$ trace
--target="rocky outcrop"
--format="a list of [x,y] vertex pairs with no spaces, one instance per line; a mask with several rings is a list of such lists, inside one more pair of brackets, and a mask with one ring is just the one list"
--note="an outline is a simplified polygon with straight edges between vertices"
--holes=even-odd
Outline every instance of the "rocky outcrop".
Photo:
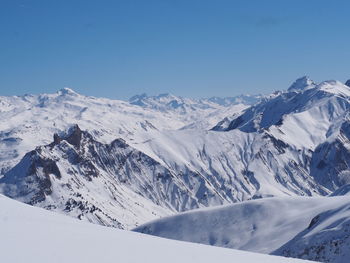
[[349,88],[350,86],[350,79],[346,81],[345,86],[346,84]]
[[[8,172],[0,180],[0,191],[8,196],[30,204],[61,212],[96,223],[123,228],[134,226],[143,220],[144,214],[151,214],[145,217],[149,220],[160,215],[199,207],[207,205],[212,198],[220,198],[218,193],[210,191],[202,177],[189,170],[185,173],[177,173],[168,169],[152,158],[128,145],[123,139],[117,139],[109,144],[104,144],[96,141],[90,133],[81,130],[77,124],[66,133],[54,135],[54,141],[46,146],[41,146],[25,155],[21,162]],[[198,189],[189,188],[184,181],[189,179],[202,187]],[[133,219],[125,217],[128,212]]]

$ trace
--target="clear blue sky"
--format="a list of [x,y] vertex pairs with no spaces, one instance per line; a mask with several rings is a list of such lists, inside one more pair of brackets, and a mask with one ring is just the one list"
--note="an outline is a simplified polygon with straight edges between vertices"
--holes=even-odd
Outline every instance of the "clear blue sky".
[[343,81],[350,77],[350,1],[296,0],[253,0],[214,0],[155,1],[149,0],[132,1],[76,0],[0,0],[0,95],[18,95],[26,93],[54,92],[63,87],[69,87],[82,94],[124,99],[139,93],[155,94],[168,92],[178,95],[193,97],[228,96],[244,93],[267,93],[277,89],[284,89],[299,76],[308,75],[315,80],[337,79]]

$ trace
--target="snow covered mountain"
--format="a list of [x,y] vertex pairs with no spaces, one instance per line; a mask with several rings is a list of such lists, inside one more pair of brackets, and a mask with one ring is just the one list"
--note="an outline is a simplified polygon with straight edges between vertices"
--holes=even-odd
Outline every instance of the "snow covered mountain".
[[207,129],[226,116],[240,111],[248,106],[240,103],[225,107],[215,103],[216,107],[198,109],[187,114],[180,114],[176,112],[166,112],[135,105],[123,101],[91,97],[81,95],[68,88],[65,88],[53,94],[30,95],[6,97],[0,97],[0,118],[7,121],[0,122],[0,176],[15,165],[26,153],[32,150],[37,146],[50,143],[54,133],[58,133],[66,130],[73,125],[78,124],[83,130],[87,130],[94,136],[105,143],[109,143],[118,137],[122,137],[126,140],[142,140],[143,134],[153,130],[173,130],[189,128],[201,127]]
[[242,95],[234,97],[226,97],[222,98],[218,97],[214,97],[203,99],[195,99],[185,98],[168,94],[162,94],[155,96],[147,96],[145,93],[140,95],[136,95],[129,99],[130,104],[139,106],[145,109],[151,109],[167,114],[176,114],[188,124],[183,127],[183,129],[196,128],[208,129],[217,123],[221,119],[233,113],[239,112],[247,107],[256,103],[264,97],[263,95]]
[[[327,191],[333,191],[343,185],[348,184],[349,144],[349,129],[350,87],[336,81],[326,81],[317,85],[305,77],[296,81],[288,91],[275,94],[261,102],[251,107],[228,123],[221,122],[212,130],[221,131],[228,131],[239,130],[245,133],[262,134],[272,139],[283,155],[288,151],[290,156],[299,156],[297,160],[293,158],[288,161],[295,162],[302,173],[306,172],[319,186],[325,187]],[[279,174],[275,169],[275,177]],[[281,159],[274,157],[277,161]]]
[[[296,236],[271,254],[280,255],[291,257],[305,258],[317,261],[327,262],[344,263],[348,262],[349,256],[349,248],[350,242],[349,237],[350,213],[349,215],[350,207],[349,202],[340,202],[330,208],[323,211],[315,216],[311,221],[308,227],[299,232]],[[349,198],[350,189],[350,185],[344,185],[332,194],[332,198],[342,196]]]
[[255,132],[268,129],[273,126],[278,127],[283,132],[283,127],[288,128],[287,124],[297,124],[298,130],[305,129],[305,126],[313,127],[316,121],[326,121],[325,125],[317,128],[323,128],[317,135],[320,139],[324,139],[325,135],[321,133],[329,126],[331,121],[344,117],[346,111],[348,106],[350,90],[348,86],[336,81],[326,81],[316,86],[313,82],[305,77],[297,80],[286,92],[276,92],[256,105],[251,107],[228,124],[227,127],[222,127],[220,124],[212,129],[217,130],[226,131],[236,129],[246,132]]
[[[336,81],[328,81],[317,84],[305,77],[298,80],[287,90],[273,93],[252,106],[225,106],[224,102],[205,100],[209,107],[204,107],[204,102],[181,100],[171,95],[152,97],[133,98],[132,103],[84,96],[69,89],[64,89],[55,94],[29,95],[18,97],[1,97],[0,117],[7,121],[0,123],[0,166],[2,170],[0,186],[2,192],[19,200],[88,220],[92,222],[124,228],[134,227],[151,219],[191,209],[233,203],[240,201],[273,196],[325,196],[348,183],[349,137],[349,117],[350,87]],[[58,133],[52,143],[52,135]],[[70,127],[75,128],[66,134]]]
[[0,195],[0,232],[1,262],[29,263],[34,262],[39,263],[84,262],[88,263],[97,262],[105,263],[118,261],[131,263],[146,262],[160,263],[165,261],[170,263],[181,262],[200,262],[204,263],[221,262],[237,262],[258,263],[262,262],[277,263],[301,263],[306,261],[234,250],[213,247],[163,239],[132,232],[108,228],[86,223],[40,209],[23,204]]
[[350,159],[348,144],[348,118],[350,89],[342,83],[334,81],[327,81],[317,85],[306,78],[301,78],[289,90],[275,93],[247,109],[242,114],[236,113],[230,122],[225,125],[221,122],[210,131],[197,131],[194,137],[192,131],[176,131],[154,136],[137,147],[151,156],[156,156],[160,158],[170,167],[184,170],[189,167],[196,170],[206,178],[216,189],[220,189],[223,203],[267,196],[302,195],[326,195],[347,183],[348,160]]
[[[187,123],[182,116],[173,113],[165,114],[159,111],[145,109],[125,102],[83,96],[65,88],[56,94],[30,95],[19,97],[2,97],[0,115],[8,121],[1,124],[0,165],[2,173],[0,177],[0,188],[2,193],[27,203],[57,211],[95,223],[122,228],[131,228],[155,218],[181,211],[206,206],[214,202],[221,205],[222,201],[212,186],[207,186],[203,177],[193,170],[179,171],[168,167],[156,156],[151,157],[132,146],[148,140],[148,136],[182,128]],[[199,122],[207,113],[197,113]],[[222,107],[222,112],[233,110]],[[210,110],[220,111],[220,109],[214,108]],[[219,118],[213,115],[213,119]],[[242,107],[241,103],[237,109]],[[79,128],[84,126],[85,130]]]
[[209,208],[196,210],[157,220],[138,227],[134,231],[172,239],[257,252],[273,254],[325,262],[347,263],[349,256],[349,222],[350,218],[349,209],[350,196],[338,196],[336,197],[320,197],[316,198],[304,197],[282,198],[268,198],[234,204],[217,208]]
[[[61,212],[94,223],[121,228],[127,228],[160,216],[169,214],[175,205],[181,202],[180,190],[176,185],[168,184],[168,192],[154,188],[153,182],[159,180],[170,181],[171,172],[149,157],[126,144],[122,139],[117,139],[109,144],[103,144],[95,140],[88,132],[83,131],[77,126],[73,126],[66,135],[54,135],[54,142],[45,146],[40,146],[25,155],[20,162],[0,179],[0,186],[1,192],[10,197],[26,203]],[[179,198],[176,204],[167,204],[165,194],[171,194]],[[165,208],[159,207],[160,200]]]
[[176,96],[167,93],[154,96],[148,96],[147,94],[143,94],[134,96],[129,99],[130,104],[137,105],[146,108],[154,109],[162,112],[177,111],[183,114],[188,114],[196,111],[210,109],[219,109],[223,107],[227,107],[240,104],[247,105],[252,105],[256,103],[264,97],[263,95],[241,95],[233,97],[214,97],[202,99],[193,99]]
[[[198,149],[200,145],[205,145],[205,153],[213,169],[206,170],[218,172],[222,183],[232,171],[231,180],[225,184],[235,185],[242,195],[235,198],[242,200],[259,197],[292,195],[303,195],[314,196],[331,194],[335,196],[347,194],[349,190],[349,162],[350,158],[349,125],[350,87],[337,81],[327,81],[317,84],[304,76],[295,82],[288,90],[276,92],[265,98],[259,103],[218,123],[214,128],[199,139],[183,139],[178,141],[186,141],[187,149]],[[261,252],[328,262],[348,262],[348,222],[349,218],[348,209],[349,197],[324,197],[322,198],[301,198],[283,199],[269,198],[212,209],[207,209],[190,212],[152,222],[136,229],[136,231],[182,240]],[[176,149],[194,166],[200,166],[191,150],[183,151],[184,147],[177,144],[171,144],[171,149]],[[241,181],[242,189],[236,186],[240,175],[246,175],[246,184]],[[222,189],[217,184],[216,189]],[[172,138],[166,142],[171,143]]]
[[348,202],[347,204],[335,206],[328,210],[324,211],[313,218],[308,227],[304,229],[288,242],[274,252],[273,254],[318,261],[324,262],[345,263],[349,261],[350,253],[349,249],[350,243],[350,237],[349,233],[350,229],[350,206]]
[[171,169],[140,151],[130,146],[122,139],[117,139],[108,144],[104,144],[97,141],[86,131],[82,131],[76,124],[65,134],[54,134],[54,141],[47,145],[38,147],[34,150],[26,154],[20,162],[0,179],[0,191],[6,195],[26,203],[57,211],[99,224],[124,228],[130,228],[155,218],[175,212],[222,203],[222,194],[211,185],[206,183],[206,178],[194,170],[179,171],[175,169]]

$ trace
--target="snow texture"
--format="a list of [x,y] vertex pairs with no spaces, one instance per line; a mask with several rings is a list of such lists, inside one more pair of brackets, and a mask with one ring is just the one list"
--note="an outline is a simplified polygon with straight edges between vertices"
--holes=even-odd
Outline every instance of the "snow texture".
[[271,263],[288,263],[307,262],[305,261],[220,248],[163,239],[132,232],[114,229],[86,223],[60,215],[38,208],[28,206],[0,195],[0,228],[1,238],[0,242],[1,252],[1,262],[32,263],[30,262],[40,263],[83,262],[87,263],[98,262],[102,263],[115,262],[135,263],[144,262],[167,262],[171,263],[180,262],[199,262],[203,263],[222,262]]
[[[338,81],[327,81],[317,84],[304,77],[295,82],[289,90],[277,92],[263,98],[256,104],[248,106],[254,96],[237,98],[233,100],[215,98],[200,100],[193,100],[166,94],[150,97],[144,95],[134,97],[127,102],[84,96],[66,88],[54,94],[30,95],[0,98],[0,117],[7,121],[0,123],[0,165],[1,169],[0,192],[27,203],[53,210],[99,224],[129,229],[153,219],[183,211],[266,197],[301,196],[326,196],[349,183],[350,137],[349,113],[350,103],[350,88]],[[72,127],[79,127],[79,134],[70,134]]]
[[[201,236],[193,233],[194,241],[203,243],[268,253],[275,251],[280,254],[327,261],[342,260],[346,257],[347,236],[341,234],[347,231],[347,206],[342,200],[347,200],[350,170],[350,87],[332,79],[318,84],[306,77],[297,80],[288,90],[275,92],[268,96],[242,96],[234,98],[213,98],[197,100],[178,97],[168,94],[153,96],[142,95],[131,98],[129,102],[84,96],[66,88],[54,94],[29,95],[9,97],[0,97],[0,118],[6,121],[0,122],[0,192],[23,202],[72,216],[89,222],[126,229],[133,228],[150,220],[193,209],[223,205],[236,204],[215,209],[206,217],[201,210],[194,213],[193,228],[203,218],[213,234]],[[183,239],[188,237],[183,228],[173,230],[174,238]],[[332,243],[334,239],[342,239],[343,243]],[[312,221],[317,231],[308,227]],[[259,198],[263,200],[236,203]],[[175,218],[187,220],[182,214]],[[216,238],[217,233],[225,234]],[[318,198],[304,198],[310,196]],[[232,221],[236,217],[240,220]]]
[[348,262],[349,254],[350,199],[348,195],[338,197],[322,197],[314,198],[304,197],[282,198],[267,198],[259,200],[249,201],[222,207],[196,210],[157,220],[138,227],[134,231],[145,233],[161,237],[217,246],[286,256],[325,262],[331,262],[344,263]]

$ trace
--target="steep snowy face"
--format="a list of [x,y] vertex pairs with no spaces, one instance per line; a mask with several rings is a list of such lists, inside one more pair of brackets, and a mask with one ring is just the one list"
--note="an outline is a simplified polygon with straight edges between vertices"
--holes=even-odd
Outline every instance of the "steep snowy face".
[[[220,125],[221,123],[213,128],[213,130],[220,131],[226,131],[236,129],[246,132],[255,132],[275,126],[282,127],[286,118],[296,118],[299,122],[297,129],[304,128],[302,124],[306,125],[308,121],[312,121],[316,118],[326,122],[329,126],[331,121],[334,121],[338,118],[343,118],[349,107],[350,88],[342,83],[334,81],[327,81],[315,86],[314,84],[309,84],[305,81],[304,85],[309,85],[302,88],[294,88],[290,89],[286,92],[278,93],[245,110],[243,114],[239,115],[230,122],[227,127]],[[295,85],[300,84],[298,80]],[[309,126],[314,125],[311,122]]]
[[[17,97],[0,97],[0,118],[5,121],[0,124],[0,170],[2,174],[15,165],[23,156],[27,152],[33,149],[37,146],[50,143],[53,134],[67,129],[72,125],[76,123],[104,142],[110,142],[119,135],[125,137],[138,131],[145,130],[156,129],[154,125],[158,125],[164,128],[174,128],[174,125],[182,128],[183,124],[175,121],[171,122],[156,113],[145,112],[124,102],[88,97],[80,95],[69,89],[65,88],[54,94],[28,95]],[[149,120],[153,120],[156,124],[152,124]],[[166,125],[170,122],[170,126]]]
[[[121,137],[129,141],[136,140],[153,131],[160,130],[193,129],[199,127],[207,130],[225,116],[245,109],[247,105],[239,104],[231,106],[226,106],[198,109],[184,113],[173,111],[166,112],[147,107],[142,107],[122,101],[91,97],[81,95],[68,88],[65,88],[53,94],[30,95],[7,97],[0,97],[0,119],[7,120],[0,123],[0,176],[20,161],[23,156],[37,146],[50,143],[52,134],[68,129],[72,124],[78,124],[82,129],[87,130],[95,137],[104,143],[109,143],[117,137]],[[185,108],[192,107],[189,103]]]
[[[141,143],[134,146],[158,158],[174,169],[186,169],[184,167],[192,167],[198,171],[217,189],[224,189],[224,196],[232,196],[228,200],[242,200],[267,196],[296,195],[327,195],[342,185],[347,184],[348,150],[346,135],[350,90],[347,86],[335,81],[327,81],[315,86],[305,79],[296,83],[310,85],[296,91],[276,92],[261,102],[250,107],[241,114],[237,113],[225,129],[222,125],[230,119],[228,118],[211,131],[202,132],[197,130],[195,134],[191,131],[176,131],[149,137]],[[331,144],[338,156],[329,156],[327,148],[321,152],[322,144]],[[322,159],[324,163],[328,157],[328,166],[322,168]],[[341,151],[336,150],[341,147]]]
[[[182,115],[172,103],[166,111],[147,106],[148,97],[141,98],[145,105],[134,105],[125,102],[87,97],[66,89],[60,91],[56,94],[30,95],[19,97],[2,97],[0,116],[9,121],[0,124],[0,166],[2,170],[1,189],[8,195],[29,203],[81,217],[93,222],[127,228],[137,225],[144,220],[170,213],[206,206],[212,206],[271,196],[314,196],[327,195],[348,182],[349,138],[348,119],[350,88],[336,81],[327,81],[315,86],[304,79],[304,84],[309,86],[295,90],[274,93],[260,102],[242,111],[237,108],[220,106],[222,102],[214,104],[224,108],[218,111],[199,107],[195,110]],[[100,220],[92,214],[66,208],[69,197],[81,194],[73,203],[87,201],[102,210],[107,215]],[[202,127],[223,114],[229,117],[212,131]],[[180,106],[182,102],[170,95],[162,95],[155,99],[162,107],[175,99]],[[78,124],[82,131],[61,133],[74,123]],[[14,167],[26,153],[39,145],[46,145],[26,155],[18,166]],[[140,198],[138,204],[132,203],[133,198]],[[67,185],[74,185],[72,195]],[[187,100],[183,105],[186,109],[190,104]],[[120,205],[117,200],[122,200],[127,206]],[[79,191],[82,181],[84,193]],[[51,144],[53,133],[58,133]],[[26,191],[28,184],[33,191]],[[112,191],[107,185],[114,185]],[[105,219],[109,216],[115,220]]]
[[[10,121],[1,124],[0,164],[2,168],[2,189],[6,194],[33,204],[83,217],[83,212],[66,210],[67,196],[55,209],[56,193],[61,197],[71,190],[63,185],[74,185],[75,181],[83,180],[88,193],[97,191],[91,189],[96,182],[104,187],[106,181],[126,190],[121,190],[129,201],[134,194],[150,203],[146,206],[156,205],[155,215],[159,216],[164,212],[158,212],[159,205],[166,212],[182,211],[205,206],[211,206],[264,197],[294,195],[327,195],[347,181],[342,178],[333,186],[323,183],[314,170],[318,167],[317,156],[316,147],[339,136],[341,130],[345,130],[341,117],[348,107],[345,86],[335,82],[325,82],[317,87],[298,92],[275,93],[261,102],[234,116],[242,116],[259,108],[265,110],[264,114],[280,120],[280,114],[276,117],[268,105],[280,105],[283,121],[278,124],[267,124],[257,132],[246,132],[243,128],[232,129],[226,132],[208,131],[195,125],[185,126],[181,114],[167,113],[123,102],[82,96],[69,89],[64,89],[55,94],[46,94],[37,96],[3,97],[2,104],[5,110],[1,114]],[[114,223],[108,219],[98,220],[93,216],[85,216],[89,221],[128,228],[143,221],[143,212],[135,212],[136,206],[121,207],[103,212],[120,223]],[[81,133],[84,148],[69,139],[73,134],[59,134],[70,127],[75,122],[85,131]],[[339,170],[347,162],[346,146],[343,156],[333,170],[342,172],[340,176],[332,174],[334,181],[344,177],[347,169]],[[127,146],[119,155],[109,147],[118,138],[123,138]],[[58,133],[53,146],[38,147],[42,150],[28,153],[16,167],[9,171],[25,154],[39,145],[50,145],[53,133]],[[142,219],[119,219],[124,210],[138,215]],[[229,109],[213,112],[206,117],[215,119]],[[26,184],[33,183],[39,189],[25,191]],[[129,162],[121,161],[116,157],[120,155]],[[170,95],[160,95],[165,102]],[[95,203],[91,203],[102,210],[101,203]],[[70,166],[76,167],[71,177]],[[253,117],[253,122],[258,123],[261,119]],[[107,191],[102,195],[115,196]],[[291,110],[293,102],[298,106]],[[108,164],[99,160],[108,160]],[[64,180],[64,184],[55,183]],[[91,152],[85,149],[96,149]],[[335,163],[330,158],[329,163]],[[27,179],[20,179],[20,175]],[[78,203],[83,200],[74,200]]]
[[204,175],[189,167],[178,169],[164,165],[142,152],[130,146],[122,139],[117,139],[108,144],[104,144],[95,140],[92,135],[75,125],[68,132],[54,135],[54,141],[49,145],[37,147],[34,151],[28,152],[20,162],[0,179],[0,191],[6,195],[29,204],[57,211],[95,223],[123,228],[133,227],[148,220],[178,211],[182,211],[201,207],[235,201],[233,196],[229,194],[232,186],[227,186],[220,190],[215,188]]
[[174,167],[189,166],[193,167],[206,177],[217,189],[225,189],[225,185],[233,185],[232,191],[225,191],[233,193],[233,200],[242,200],[259,197],[275,195],[327,195],[348,182],[348,162],[349,158],[347,129],[350,89],[346,86],[336,81],[327,81],[318,85],[296,91],[278,92],[273,94],[260,103],[249,108],[242,114],[236,114],[229,128],[222,129],[226,133],[211,132],[196,132],[196,136],[185,131],[178,131],[155,136],[136,146],[144,151],[161,159],[168,165]]
[[315,151],[313,152],[310,167],[310,175],[316,179],[320,184],[333,191],[342,186],[350,184],[350,169],[349,171],[350,163],[350,120],[346,119],[341,124],[339,130],[330,135],[328,140],[316,147]]
[[[127,145],[122,139],[118,139],[109,144],[103,144],[95,141],[89,133],[80,130],[79,126],[74,126],[69,132],[62,137],[56,134],[52,143],[46,146],[41,146],[26,154],[20,162],[0,179],[0,186],[1,192],[8,196],[30,204],[61,212],[94,223],[121,228],[127,228],[148,220],[168,214],[175,210],[176,203],[172,204],[167,201],[166,195],[172,195],[178,199],[179,204],[182,200],[178,192],[183,191],[170,181],[172,173],[151,158]],[[156,186],[161,187],[158,181],[163,181],[168,188],[168,192]],[[188,198],[189,203],[192,198]]]
[[318,214],[311,220],[310,224],[301,231],[292,239],[277,250],[272,253],[275,255],[281,255],[285,256],[324,262],[345,263],[349,262],[350,253],[349,249],[350,243],[350,206],[348,202],[347,204],[338,204],[335,206]]
[[300,195],[328,195],[331,191],[316,182],[309,174],[309,168],[311,153],[306,149],[298,149],[277,138],[272,134],[266,131],[262,133],[245,133],[239,130],[235,130],[227,132],[197,131],[194,136],[193,131],[174,131],[166,133],[159,133],[133,146],[159,160],[171,169],[184,172],[188,170],[196,171],[201,176],[205,178],[206,184],[211,187],[222,196],[226,203],[271,196]]
[[[234,116],[233,120],[228,123],[224,120],[212,129],[218,131],[229,131],[238,130],[258,136],[257,134],[269,134],[273,140],[285,146],[283,151],[288,152],[289,160],[294,162],[315,180],[316,184],[325,187],[329,191],[333,191],[345,184],[349,184],[349,125],[350,91],[349,87],[337,81],[326,81],[317,85],[311,84],[305,78],[295,83],[305,83],[304,87],[296,90],[295,85],[289,90],[275,95],[249,108],[242,113]],[[280,162],[282,158],[274,156],[274,159]],[[298,154],[300,162],[294,159]]]
[[304,91],[304,90],[312,88],[316,86],[316,83],[313,81],[307,76],[303,76],[295,81],[288,89],[288,91],[296,91],[296,92],[300,91]]
[[[77,126],[73,126],[68,132],[54,135],[54,141],[48,145],[39,147],[25,155],[21,162],[6,173],[0,180],[0,191],[6,195],[30,204],[57,211],[95,223],[123,228],[133,227],[148,220],[176,212],[188,210],[200,207],[220,205],[248,199],[272,196],[299,195],[317,195],[328,194],[327,189],[317,185],[298,163],[303,161],[288,156],[289,147],[266,133],[256,138],[251,134],[244,133],[238,130],[227,133],[207,132],[197,133],[195,139],[191,131],[184,130],[164,133],[160,132],[152,133],[153,138],[147,138],[141,143],[134,143],[136,149],[121,139],[117,139],[108,144],[96,141],[90,133],[83,131]],[[265,158],[265,156],[276,156],[279,160]]]
[[[264,253],[271,253],[278,249],[295,237],[301,236],[298,234],[306,229],[316,228],[315,223],[326,222],[325,217],[317,216],[320,214],[329,214],[328,210],[343,211],[342,216],[349,219],[349,214],[345,208],[349,206],[350,196],[341,197],[329,197],[307,198],[303,197],[283,198],[267,198],[239,203],[215,208],[199,209],[149,222],[133,230],[134,231],[158,236],[172,239],[212,245]],[[289,246],[292,250],[294,242],[291,242]],[[322,243],[322,240],[315,238],[318,242]],[[322,232],[321,227],[316,232]],[[295,257],[300,257],[302,250],[300,255],[292,255]],[[291,254],[282,254],[286,256],[291,256]],[[307,259],[315,259],[310,257],[304,257]]]
[[349,196],[336,197],[307,198],[303,197],[295,198],[267,198],[259,200],[248,201],[232,205],[215,208],[200,209],[153,221],[138,227],[134,231],[172,239],[251,251],[318,261],[344,263],[348,262],[349,257],[350,233],[350,213]]
[[70,262],[99,263],[122,262],[133,263],[146,262],[159,263],[198,262],[205,263],[220,262],[224,263],[231,262],[259,263],[263,262],[276,263],[301,263],[306,261],[293,259],[234,250],[219,248],[164,239],[127,231],[118,230],[85,223],[38,208],[29,206],[0,195],[0,229],[1,237],[0,242],[2,262],[33,263],[55,263]]

